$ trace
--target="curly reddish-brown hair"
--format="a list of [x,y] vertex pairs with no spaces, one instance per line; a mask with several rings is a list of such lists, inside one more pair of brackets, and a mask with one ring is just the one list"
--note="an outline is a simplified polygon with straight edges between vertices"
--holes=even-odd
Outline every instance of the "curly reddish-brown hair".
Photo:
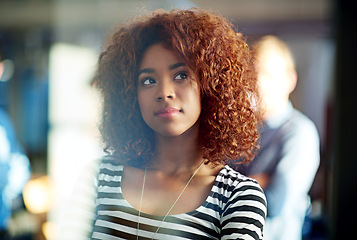
[[102,92],[104,100],[103,105],[103,118],[101,128],[102,133],[107,150],[129,164],[148,164],[155,149],[154,133],[146,124],[142,118],[137,99],[137,84],[138,70],[145,50],[150,46],[156,43],[161,43],[168,49],[182,57],[195,75],[201,89],[201,104],[202,108],[199,120],[199,142],[205,159],[213,163],[223,163],[231,159],[242,159],[246,162],[252,159],[258,147],[259,134],[257,130],[259,120],[256,105],[258,101],[257,81],[253,63],[253,55],[242,34],[234,31],[232,25],[224,18],[218,14],[203,10],[192,9],[186,10],[156,11],[148,16],[137,18],[133,21],[119,26],[109,38],[99,58],[99,64],[97,72],[93,80],[94,85]]

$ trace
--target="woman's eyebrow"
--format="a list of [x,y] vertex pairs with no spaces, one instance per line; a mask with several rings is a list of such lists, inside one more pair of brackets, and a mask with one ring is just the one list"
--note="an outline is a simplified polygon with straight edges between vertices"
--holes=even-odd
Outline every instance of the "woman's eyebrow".
[[[180,63],[176,63],[170,66],[169,65],[169,70],[172,70],[178,68],[182,66],[185,66],[186,64],[182,62],[178,62]],[[141,70],[140,70],[138,74],[139,75],[145,73],[154,73],[155,71],[155,69],[151,68],[145,68]]]
[[139,75],[143,73],[153,73],[156,71],[152,68],[145,68],[141,70],[140,70],[138,74]]
[[184,66],[185,66],[185,63],[179,62],[180,63],[176,63],[170,66],[169,69],[170,70],[172,70],[179,67]]

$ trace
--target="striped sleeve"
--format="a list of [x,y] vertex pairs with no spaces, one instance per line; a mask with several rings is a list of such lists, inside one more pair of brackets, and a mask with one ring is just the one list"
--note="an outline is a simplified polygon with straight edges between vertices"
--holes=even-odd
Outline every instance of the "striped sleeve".
[[266,213],[266,199],[262,189],[255,180],[245,177],[232,170],[227,172],[227,174],[223,177],[222,181],[225,185],[227,189],[225,194],[229,196],[228,200],[224,206],[222,215],[220,220],[221,224],[221,239],[233,239],[256,240],[263,239],[263,228],[265,223]]

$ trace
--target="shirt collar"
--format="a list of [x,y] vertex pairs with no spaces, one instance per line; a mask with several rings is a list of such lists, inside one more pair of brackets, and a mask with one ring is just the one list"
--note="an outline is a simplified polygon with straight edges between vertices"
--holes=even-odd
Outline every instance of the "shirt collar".
[[267,128],[272,129],[277,128],[280,126],[289,119],[293,112],[293,106],[291,102],[292,101],[289,101],[285,108],[280,109],[280,110],[273,115],[268,119],[264,121],[264,129]]

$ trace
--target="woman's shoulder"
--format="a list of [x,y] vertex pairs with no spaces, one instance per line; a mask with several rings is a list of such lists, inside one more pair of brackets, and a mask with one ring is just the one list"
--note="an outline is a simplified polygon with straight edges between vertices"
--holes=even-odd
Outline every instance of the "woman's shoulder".
[[227,196],[240,196],[244,195],[257,196],[260,198],[262,203],[266,202],[264,193],[262,189],[256,180],[246,176],[233,169],[230,166],[226,165],[221,169],[216,179],[216,185],[220,192]]
[[89,162],[85,164],[81,170],[80,176],[87,179],[92,178],[96,179],[100,178],[101,175],[110,176],[116,176],[119,174],[118,173],[122,172],[124,167],[123,164],[119,163],[114,157],[110,156],[103,156]]
[[98,161],[100,162],[99,167],[101,168],[116,169],[120,169],[124,168],[124,165],[119,161],[117,157],[110,155],[105,155]]
[[217,178],[218,184],[217,183],[218,190],[226,200],[227,203],[232,203],[227,205],[233,207],[237,205],[249,205],[254,207],[260,209],[261,216],[265,216],[266,210],[266,198],[264,193],[262,189],[256,180],[246,176],[231,168],[230,166],[226,165],[220,172]]
[[225,165],[221,170],[218,175],[218,179],[223,182],[230,186],[233,186],[238,185],[245,182],[252,185],[257,185],[260,187],[257,181],[240,173],[239,171],[235,170],[231,167],[229,165]]
[[122,173],[124,169],[124,165],[113,156],[105,156],[101,158],[98,163],[98,177],[99,179],[104,178],[106,179],[111,178],[115,178],[119,176],[122,176]]

